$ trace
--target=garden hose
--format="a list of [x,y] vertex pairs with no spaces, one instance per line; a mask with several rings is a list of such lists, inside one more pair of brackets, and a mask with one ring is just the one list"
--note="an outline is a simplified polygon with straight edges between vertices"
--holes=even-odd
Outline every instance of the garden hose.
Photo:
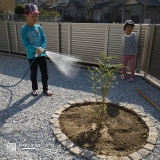
[[13,85],[1,85],[0,83],[0,87],[4,87],[5,88],[9,87],[13,87],[19,84],[24,78],[27,74],[34,61],[36,57],[35,55],[35,57],[31,63],[29,67],[22,78],[21,77],[20,81]]
[[[37,56],[38,58],[38,54],[36,53],[35,57],[31,63],[29,67],[22,78],[21,77],[20,81],[13,85],[1,85],[0,83],[0,87],[5,87],[3,88],[9,87],[13,87],[19,84],[24,78],[27,74],[29,70],[36,58]],[[36,48],[38,49],[42,52],[40,53],[47,51],[41,47]]]

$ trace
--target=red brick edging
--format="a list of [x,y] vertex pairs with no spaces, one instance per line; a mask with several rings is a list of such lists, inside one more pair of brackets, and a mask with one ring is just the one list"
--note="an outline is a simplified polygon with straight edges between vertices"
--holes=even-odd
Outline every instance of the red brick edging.
[[149,134],[147,141],[147,142],[142,148],[135,152],[125,157],[110,156],[100,155],[94,155],[94,152],[87,150],[85,150],[76,145],[63,133],[59,127],[59,120],[58,120],[61,113],[65,110],[70,107],[77,106],[85,105],[90,104],[96,102],[95,99],[91,98],[86,99],[82,100],[76,100],[67,102],[67,104],[62,107],[59,108],[55,111],[50,120],[51,126],[51,128],[57,140],[72,153],[77,155],[81,155],[83,157],[87,159],[98,158],[98,157],[104,160],[140,160],[150,154],[150,153],[154,148],[158,137],[158,133],[152,121],[143,113],[137,109],[135,109],[129,105],[127,105],[123,103],[118,103],[119,106],[125,109],[127,109],[136,114],[140,117],[142,122],[147,126]]

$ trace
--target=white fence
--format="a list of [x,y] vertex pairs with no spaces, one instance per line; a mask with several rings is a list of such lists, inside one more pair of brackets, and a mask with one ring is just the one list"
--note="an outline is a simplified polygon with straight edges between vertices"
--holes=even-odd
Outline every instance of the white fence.
[[[100,52],[104,52],[107,55],[113,55],[118,56],[116,60],[112,61],[112,63],[121,63],[122,55],[122,42],[121,37],[124,33],[122,24],[106,24],[98,23],[100,24],[92,23],[64,23],[42,22],[38,22],[43,28],[46,36],[47,42],[47,50],[72,55],[79,58],[83,63],[93,64],[97,64],[96,58],[100,58],[99,55]],[[159,49],[160,45],[160,25],[136,24],[134,30],[137,34],[138,38],[138,43],[139,53],[137,57],[136,66],[136,71],[144,71],[145,78],[149,74],[153,76],[158,79],[160,79],[160,69],[159,65],[160,59]],[[21,27],[26,23],[24,22],[8,22],[0,21],[0,34],[1,38],[0,49],[1,51],[5,51],[11,54],[14,53],[24,55],[25,53],[25,49],[22,44],[20,35],[20,31]]]

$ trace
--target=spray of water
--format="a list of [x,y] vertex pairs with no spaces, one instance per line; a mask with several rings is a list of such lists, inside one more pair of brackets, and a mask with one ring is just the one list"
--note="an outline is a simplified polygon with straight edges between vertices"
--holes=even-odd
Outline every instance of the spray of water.
[[78,72],[78,67],[75,67],[75,64],[80,61],[79,59],[69,56],[64,55],[57,53],[49,51],[46,51],[47,56],[49,57],[51,61],[55,64],[59,71],[60,71],[65,75],[69,77],[74,77]]

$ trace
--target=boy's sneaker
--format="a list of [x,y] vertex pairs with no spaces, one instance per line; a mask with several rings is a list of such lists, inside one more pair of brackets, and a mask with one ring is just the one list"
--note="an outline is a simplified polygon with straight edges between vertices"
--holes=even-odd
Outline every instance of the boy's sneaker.
[[125,80],[126,76],[125,78],[125,75],[122,75],[121,78],[121,80]]
[[131,82],[135,81],[134,80],[132,77],[128,80]]
[[33,90],[32,94],[33,96],[37,96],[38,95],[38,91],[37,90]]

